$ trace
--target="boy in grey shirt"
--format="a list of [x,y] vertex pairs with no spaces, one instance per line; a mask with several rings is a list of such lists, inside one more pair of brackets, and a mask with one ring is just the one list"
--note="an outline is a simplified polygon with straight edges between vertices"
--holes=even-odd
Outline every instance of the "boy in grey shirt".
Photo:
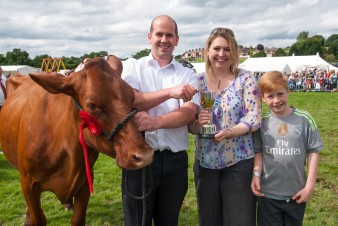
[[[302,225],[306,204],[310,199],[313,192],[317,176],[319,156],[319,151],[323,149],[323,145],[315,122],[309,113],[292,107],[288,105],[288,97],[290,91],[288,87],[288,78],[280,72],[274,71],[265,73],[259,82],[259,87],[262,99],[271,111],[263,115],[261,129],[255,133],[254,145],[254,149],[256,153],[251,187],[254,194],[258,196],[258,226],[284,225],[289,226]],[[306,176],[304,166],[307,158],[308,165],[308,176]]]

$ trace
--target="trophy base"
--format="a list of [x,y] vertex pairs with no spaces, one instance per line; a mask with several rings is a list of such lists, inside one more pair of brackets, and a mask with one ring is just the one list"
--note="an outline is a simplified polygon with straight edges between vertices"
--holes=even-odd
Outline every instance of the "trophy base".
[[210,139],[215,138],[216,130],[216,125],[209,123],[211,124],[206,124],[201,127],[200,133],[199,137],[204,138],[208,138]]
[[199,137],[202,138],[206,138],[211,139],[215,138],[215,134],[200,134]]

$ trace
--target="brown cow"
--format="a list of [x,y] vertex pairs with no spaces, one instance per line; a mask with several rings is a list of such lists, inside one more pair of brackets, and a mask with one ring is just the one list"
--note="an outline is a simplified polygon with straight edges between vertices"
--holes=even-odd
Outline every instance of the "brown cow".
[[[40,196],[43,191],[52,191],[63,204],[74,198],[74,210],[70,225],[85,225],[86,211],[90,195],[85,169],[84,152],[80,144],[79,139],[81,120],[79,116],[79,107],[76,102],[97,121],[96,126],[99,130],[100,124],[104,131],[114,131],[95,135],[88,129],[83,129],[83,135],[88,153],[91,175],[93,175],[93,166],[100,152],[115,158],[120,167],[130,169],[138,169],[151,163],[153,152],[137,130],[134,120],[124,117],[132,115],[134,96],[132,88],[120,78],[121,68],[121,61],[116,61],[114,71],[103,58],[94,58],[81,71],[72,73],[68,78],[60,74],[39,72],[28,76],[17,75],[10,78],[7,83],[9,94],[0,113],[0,141],[4,153],[8,161],[20,171],[20,178],[22,189],[28,208],[27,212],[29,217],[26,223],[30,225],[46,225],[47,221],[41,207]],[[123,122],[114,130],[117,124]]]

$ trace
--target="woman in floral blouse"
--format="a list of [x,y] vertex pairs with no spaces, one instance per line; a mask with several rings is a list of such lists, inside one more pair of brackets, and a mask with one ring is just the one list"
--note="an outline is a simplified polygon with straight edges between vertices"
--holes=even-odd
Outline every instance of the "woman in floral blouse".
[[225,28],[214,28],[206,43],[205,50],[206,73],[197,74],[199,83],[199,91],[210,91],[217,92],[216,100],[212,111],[200,110],[196,121],[188,127],[192,133],[199,134],[201,126],[211,121],[216,124],[217,132],[214,139],[202,138],[196,134],[195,142],[196,146],[195,150],[196,156],[194,167],[195,182],[199,217],[199,225],[203,226],[236,225],[243,225],[248,226],[256,224],[255,198],[250,187],[252,175],[254,153],[253,148],[253,131],[258,130],[261,124],[261,102],[257,82],[254,76],[247,72],[238,68],[239,60],[239,49],[232,30]]

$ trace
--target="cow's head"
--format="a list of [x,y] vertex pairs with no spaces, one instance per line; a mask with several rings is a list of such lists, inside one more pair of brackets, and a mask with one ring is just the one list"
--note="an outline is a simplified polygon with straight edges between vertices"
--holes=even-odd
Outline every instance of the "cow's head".
[[[72,73],[68,78],[60,74],[39,72],[29,75],[33,80],[49,92],[54,94],[63,93],[70,96],[79,102],[84,111],[95,117],[105,131],[111,131],[133,110],[134,94],[133,89],[125,82],[121,79],[120,75],[122,71],[122,63],[115,56],[115,60],[110,60],[109,65],[103,58],[95,58],[89,61],[81,71]],[[136,169],[141,168],[151,163],[153,154],[151,147],[145,141],[137,129],[133,118],[130,118],[115,135],[112,140],[113,146],[104,135],[95,136],[86,129],[84,131],[85,142],[88,146],[112,157],[116,157],[117,164],[122,168],[131,169]]]

